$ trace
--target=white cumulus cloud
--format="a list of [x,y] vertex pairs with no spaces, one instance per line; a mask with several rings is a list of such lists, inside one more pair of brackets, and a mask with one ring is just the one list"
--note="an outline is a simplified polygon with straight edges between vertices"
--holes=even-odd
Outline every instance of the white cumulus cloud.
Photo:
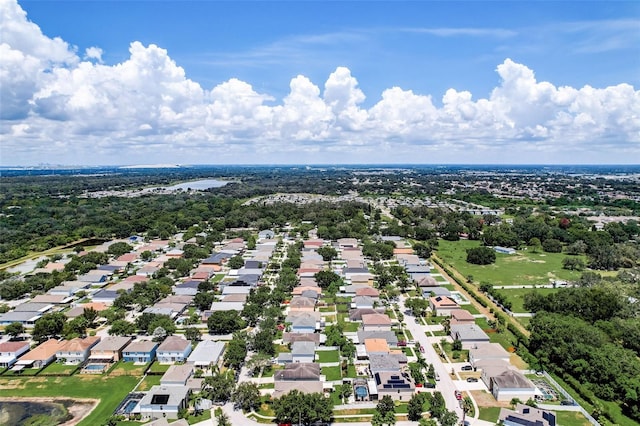
[[[250,83],[233,78],[207,89],[187,77],[184,69],[159,46],[132,41],[127,59],[117,64],[104,64],[101,47],[89,47],[80,59],[73,46],[58,38],[48,38],[13,0],[0,0],[0,93],[2,101],[0,112],[0,161],[4,164],[33,164],[41,162],[88,163],[180,162],[185,163],[236,162],[301,162],[328,161],[350,163],[373,161],[432,162],[441,159],[467,161],[538,161],[558,155],[566,161],[582,158],[599,159],[602,153],[621,152],[617,159],[640,158],[640,92],[627,83],[603,88],[556,87],[552,82],[538,81],[533,70],[508,58],[496,68],[500,81],[488,98],[475,99],[472,93],[451,88],[439,98],[441,107],[435,104],[431,95],[416,93],[409,88],[391,87],[379,95],[380,99],[369,108],[362,107],[366,97],[349,69],[338,65],[324,83],[323,89],[302,74],[291,79],[289,93],[281,100],[256,90]],[[573,153],[586,153],[592,156],[576,157]],[[476,152],[489,152],[481,158]],[[529,157],[530,152],[543,157]]]

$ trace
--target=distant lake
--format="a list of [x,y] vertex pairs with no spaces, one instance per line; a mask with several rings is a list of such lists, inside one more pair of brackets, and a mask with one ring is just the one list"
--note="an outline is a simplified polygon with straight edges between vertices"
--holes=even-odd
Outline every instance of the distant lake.
[[196,190],[204,190],[212,188],[217,188],[225,186],[229,182],[212,179],[207,179],[205,180],[200,180],[187,182],[167,187],[164,189],[171,190],[189,190],[187,189]]

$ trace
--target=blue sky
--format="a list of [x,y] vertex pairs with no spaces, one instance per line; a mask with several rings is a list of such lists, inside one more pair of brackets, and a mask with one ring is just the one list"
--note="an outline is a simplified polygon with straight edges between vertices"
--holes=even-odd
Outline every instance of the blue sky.
[[13,61],[3,61],[1,151],[1,165],[52,163],[76,164],[191,163],[361,163],[365,162],[474,163],[627,163],[640,159],[640,2],[428,2],[352,2],[86,1],[28,1],[0,0],[2,35]]

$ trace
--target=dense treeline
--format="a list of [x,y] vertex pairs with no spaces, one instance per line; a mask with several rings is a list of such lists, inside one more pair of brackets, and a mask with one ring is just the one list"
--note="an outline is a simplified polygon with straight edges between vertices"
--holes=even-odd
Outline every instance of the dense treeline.
[[[640,420],[640,345],[640,320],[636,298],[624,293],[632,293],[637,297],[640,287],[636,279],[636,283],[601,283],[595,286],[562,289],[546,296],[530,292],[525,299],[525,308],[537,313],[532,319],[530,325],[531,334],[529,348],[543,367],[562,375],[569,374],[600,399],[620,403],[624,413],[636,420]],[[604,409],[604,415],[610,414]]]

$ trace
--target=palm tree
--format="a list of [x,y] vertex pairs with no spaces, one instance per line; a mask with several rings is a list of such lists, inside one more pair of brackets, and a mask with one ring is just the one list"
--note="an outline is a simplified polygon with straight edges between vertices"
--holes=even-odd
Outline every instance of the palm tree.
[[467,414],[468,413],[472,412],[474,410],[473,401],[470,396],[465,396],[462,401],[463,415],[463,425]]
[[442,320],[441,324],[444,328],[445,334],[448,335],[450,334],[451,328],[450,319],[451,318],[447,317],[446,318]]

